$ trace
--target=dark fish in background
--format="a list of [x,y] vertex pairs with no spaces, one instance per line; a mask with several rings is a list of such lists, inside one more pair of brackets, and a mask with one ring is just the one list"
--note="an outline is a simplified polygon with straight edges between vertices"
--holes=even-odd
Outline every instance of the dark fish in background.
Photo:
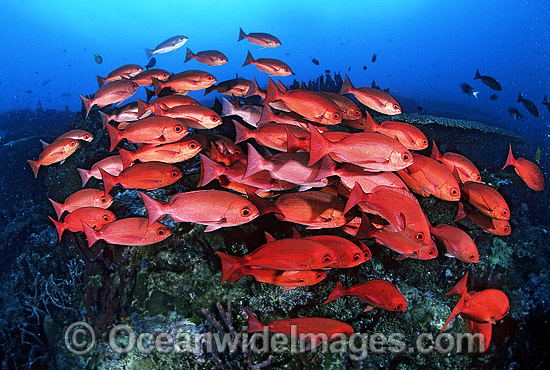
[[313,58],[312,61],[313,64],[318,65],[319,65],[319,61],[317,59]]
[[65,49],[63,49],[63,52],[67,52],[67,50]]
[[423,107],[418,105],[417,107],[416,107],[418,111],[422,112],[424,109]]
[[102,57],[98,54],[94,54],[93,59],[94,57],[94,61],[98,64],[102,64]]
[[376,63],[377,58],[377,54],[373,54],[372,59],[373,64],[375,61]]
[[156,65],[156,58],[152,57],[154,58],[151,58],[146,66],[145,65],[146,70],[148,70]]
[[367,70],[367,66],[365,64],[363,67],[363,70]]
[[72,94],[65,92],[67,93],[62,93],[61,96],[66,97],[70,97],[71,95]]
[[348,67],[348,71],[351,71],[351,67]]
[[539,117],[539,112],[537,108],[533,102],[527,99],[524,99],[521,94],[520,92],[519,94],[517,102],[518,103],[523,103],[524,107],[535,117]]
[[516,108],[508,108],[507,110],[508,112],[514,119],[522,121],[524,117]]
[[490,88],[497,91],[501,91],[502,89],[501,85],[500,84],[497,80],[492,77],[488,76],[482,76],[479,72],[479,70],[476,70],[476,74],[474,78],[474,80],[479,79],[486,85]]
[[547,108],[549,111],[550,113],[550,104],[547,99],[547,95],[545,94],[542,104],[546,106],[547,106]]
[[325,69],[325,73],[330,74],[331,71],[327,69],[326,71]]
[[42,82],[42,87],[46,86],[46,85],[53,80],[50,79],[48,79]]
[[27,94],[31,94],[32,92],[32,90],[26,90],[26,92]]
[[463,92],[467,94],[467,95],[474,96],[477,100],[477,95],[479,92],[474,90],[471,86],[466,83],[461,83],[460,86]]
[[490,96],[490,100],[495,101],[498,99],[498,94],[494,94]]

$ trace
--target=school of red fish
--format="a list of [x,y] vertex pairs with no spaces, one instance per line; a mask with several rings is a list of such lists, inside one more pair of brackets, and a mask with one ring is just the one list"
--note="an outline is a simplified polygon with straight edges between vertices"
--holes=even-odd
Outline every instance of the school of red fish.
[[[119,148],[119,154],[102,159],[89,169],[78,169],[84,187],[60,203],[50,199],[58,219],[51,218],[61,239],[63,231],[84,232],[90,248],[100,239],[112,245],[142,246],[160,242],[171,236],[171,230],[159,221],[168,214],[177,222],[189,222],[207,226],[205,232],[244,224],[271,212],[277,219],[305,226],[309,229],[340,228],[344,236],[322,235],[302,237],[296,229],[291,237],[276,240],[266,232],[266,243],[248,255],[234,256],[217,251],[222,264],[222,282],[233,283],[248,274],[261,283],[280,285],[288,289],[317,284],[326,277],[327,270],[354,267],[370,259],[372,254],[361,239],[372,239],[397,253],[399,259],[432,259],[439,256],[435,241],[446,250],[446,255],[467,263],[477,263],[480,257],[476,245],[467,233],[457,227],[445,224],[431,225],[414,194],[460,203],[457,219],[467,217],[485,231],[497,235],[510,235],[510,209],[500,193],[482,182],[480,172],[470,160],[461,154],[447,152],[441,155],[434,141],[430,158],[414,152],[428,148],[428,139],[418,128],[408,123],[393,121],[376,122],[366,110],[362,111],[350,96],[372,111],[386,115],[401,114],[400,104],[388,93],[372,88],[354,86],[346,75],[340,94],[289,88],[270,79],[266,92],[260,89],[257,82],[239,78],[218,83],[211,73],[199,70],[188,70],[175,74],[159,69],[144,70],[139,65],[125,65],[113,71],[105,78],[98,76],[99,89],[92,98],[82,98],[87,117],[93,106],[102,107],[121,102],[133,96],[140,86],[153,85],[156,98],[149,103],[139,100],[116,109],[112,114],[99,112],[110,141],[111,153],[125,140],[140,146],[135,151]],[[182,171],[175,164],[199,155],[201,163],[200,189],[216,179],[227,191],[204,189],[175,194],[166,203],[139,192],[149,216],[118,219],[108,208],[114,203],[110,192],[117,185],[127,189],[153,190],[169,186],[182,178]],[[445,326],[458,314],[465,318],[468,332],[484,334],[486,340],[476,343],[484,351],[490,343],[492,326],[509,312],[508,297],[500,290],[467,291],[467,273],[448,294],[458,294],[460,298]],[[324,303],[328,303],[343,296],[355,296],[367,304],[366,309],[405,310],[408,303],[395,285],[388,280],[373,280],[345,288],[339,281]],[[294,318],[262,324],[248,311],[250,332],[261,331],[265,324],[272,331],[290,335],[290,325],[297,325],[296,333],[326,333],[331,341],[354,332],[351,326],[340,321],[323,318]],[[93,136],[84,130],[72,130],[45,146],[37,161],[28,160],[36,178],[40,167],[62,162],[79,148],[81,141],[92,142]],[[235,140],[207,132],[223,123],[222,116],[185,94],[202,89],[230,96],[232,101],[223,98],[223,116],[238,116],[248,127],[234,120]],[[537,165],[523,158],[514,158],[511,145],[504,168],[510,165],[531,190],[544,190],[544,179]],[[249,51],[244,66],[253,65],[259,70],[273,76],[287,76],[294,73],[286,63],[272,58],[254,59]],[[213,66],[229,62],[223,53],[211,50],[194,54],[188,50],[186,59]],[[278,47],[281,43],[276,37],[263,33],[246,34],[241,29],[239,38],[264,47]],[[102,181],[104,190],[84,188],[91,176]],[[262,105],[247,104],[246,97],[260,96]],[[269,149],[262,156],[257,148]],[[237,144],[246,142],[246,150]]]

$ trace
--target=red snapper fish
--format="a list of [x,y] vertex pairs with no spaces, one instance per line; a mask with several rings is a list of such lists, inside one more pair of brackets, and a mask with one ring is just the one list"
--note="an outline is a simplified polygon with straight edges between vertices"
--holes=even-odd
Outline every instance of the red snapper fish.
[[199,129],[211,129],[222,124],[222,119],[216,112],[209,108],[199,105],[181,105],[170,108],[166,110],[157,105],[154,105],[153,112],[156,116],[162,116],[182,120],[188,128],[189,127]]
[[544,190],[545,186],[544,177],[539,167],[534,163],[526,159],[522,158],[514,158],[511,145],[510,143],[508,156],[505,164],[502,170],[508,166],[513,166],[516,172],[529,188],[536,191],[540,191]]
[[170,77],[170,73],[164,70],[160,69],[150,69],[146,71],[143,71],[137,75],[132,78],[132,81],[136,82],[140,86],[148,86],[153,84],[152,79],[153,77],[161,81],[166,81]]
[[190,222],[204,225],[208,225],[204,232],[209,232],[224,227],[238,226],[250,222],[259,216],[259,212],[255,205],[248,200],[235,194],[228,192],[216,190],[199,190],[190,192],[174,194],[168,202],[157,201],[145,194],[140,192],[143,201],[148,213],[150,224],[169,214],[176,222]]
[[221,283],[225,282],[228,278],[232,276],[236,271],[244,266],[252,266],[282,270],[314,270],[330,268],[337,260],[337,255],[332,249],[319,242],[312,240],[289,238],[268,242],[253,252],[242,257],[229,255],[218,251],[217,253],[221,260],[223,273]]
[[190,91],[205,89],[217,82],[216,78],[212,74],[198,70],[189,70],[172,75],[165,81],[161,81],[153,77],[152,79],[154,88],[154,93],[157,97],[163,88],[169,88],[175,92],[184,94]]
[[119,142],[124,139],[134,143],[151,144],[157,145],[175,142],[180,140],[188,134],[189,130],[183,123],[175,119],[167,117],[159,117],[155,116],[146,118],[132,122],[122,131],[108,124],[106,125],[110,140],[110,151],[113,151]]
[[96,105],[101,108],[110,104],[122,102],[132,96],[137,90],[139,86],[136,82],[126,79],[121,80],[117,80],[110,83],[100,89],[95,93],[93,98],[86,98],[81,95],[80,96],[86,110],[86,117],[88,117],[90,111],[93,106]]
[[265,98],[263,102],[264,106],[276,101],[282,101],[288,110],[292,111],[312,121],[327,125],[333,125],[341,123],[342,115],[337,105],[327,98],[309,91],[297,90],[289,90],[282,92],[270,78]]
[[140,146],[136,152],[132,152],[124,149],[119,149],[120,156],[125,169],[132,163],[138,160],[141,162],[149,162],[178,163],[189,159],[195,156],[201,151],[202,147],[195,139],[185,137],[180,141],[173,143],[156,146],[145,144]]
[[455,175],[455,170],[458,175],[456,180],[462,182],[471,181],[481,183],[481,176],[479,171],[475,165],[466,157],[456,153],[448,152],[442,155],[441,155],[434,140],[432,149],[431,158],[442,163]]
[[256,281],[276,285],[283,286],[285,291],[286,290],[294,289],[295,287],[315,285],[326,278],[326,272],[319,270],[307,270],[299,271],[285,270],[287,271],[267,268],[259,268],[252,266],[243,266],[234,273],[230,278],[229,283],[234,283],[243,277],[249,275],[254,277]]
[[107,114],[101,111],[98,111],[103,125],[103,129],[106,129],[106,124],[112,121],[119,122],[118,128],[122,129],[129,124],[129,122],[135,121],[140,118],[144,118],[153,113],[151,112],[143,112],[139,115],[138,108],[138,102],[132,102],[124,105],[118,108],[111,114]]
[[413,163],[405,169],[397,172],[406,184],[415,190],[419,187],[422,195],[426,196],[426,192],[438,198],[449,201],[459,201],[461,196],[459,184],[451,172],[442,164],[433,159],[414,153],[413,156]]
[[297,126],[288,124],[272,123],[267,123],[262,125],[255,130],[248,129],[233,119],[233,123],[235,127],[236,135],[235,144],[252,138],[259,144],[266,147],[285,152],[288,152],[288,131],[290,131],[291,135],[299,140],[309,138],[310,133],[306,130]]
[[438,240],[443,243],[447,251],[447,256],[456,258],[464,262],[471,263],[477,263],[479,260],[479,255],[477,247],[475,243],[467,233],[456,227],[445,224],[439,224],[431,228],[431,234]]
[[143,67],[133,64],[129,64],[120,67],[110,72],[106,78],[97,76],[98,87],[101,88],[105,83],[125,79],[129,80],[143,71]]
[[422,150],[428,148],[428,141],[425,135],[419,129],[412,125],[404,122],[392,121],[385,121],[379,124],[372,118],[367,111],[366,123],[364,129],[365,132],[376,132],[398,140],[403,146],[410,150]]
[[201,51],[195,54],[188,47],[187,50],[186,57],[184,63],[190,61],[188,60],[194,59],[201,63],[205,64],[209,66],[215,66],[222,65],[228,62],[228,58],[222,53],[216,50],[211,50]]
[[204,95],[206,95],[213,91],[217,91],[218,93],[231,96],[233,95],[237,97],[244,97],[248,92],[250,87],[251,81],[246,79],[238,78],[229,80],[223,81],[215,85],[213,85],[205,89]]
[[243,65],[243,67],[250,64],[254,65],[257,69],[270,75],[279,76],[286,76],[294,74],[289,66],[285,63],[277,59],[268,58],[264,58],[254,59],[249,50],[246,59]]
[[394,284],[386,280],[371,280],[366,282],[346,288],[344,288],[341,282],[338,282],[336,286],[324,303],[328,303],[343,296],[353,296],[358,298],[367,303],[368,305],[365,311],[371,310],[376,307],[392,311],[404,311],[406,308],[406,301],[404,297]]
[[31,167],[34,174],[35,178],[37,177],[39,168],[43,165],[46,166],[59,162],[63,163],[65,159],[75,152],[79,146],[79,141],[75,139],[60,139],[55,141],[44,149],[39,156],[38,161],[30,160],[27,161]]
[[464,276],[446,295],[460,295],[461,297],[453,309],[450,316],[441,331],[442,333],[449,323],[459,314],[464,318],[479,323],[485,323],[494,324],[508,314],[510,308],[508,297],[502,291],[495,289],[488,289],[477,292],[468,292],[466,284],[467,282],[468,272]]
[[92,166],[90,170],[78,168],[77,169],[82,180],[82,187],[84,187],[87,183],[91,177],[101,180],[101,175],[98,168],[102,168],[106,172],[114,176],[118,176],[123,169],[123,164],[120,155],[115,155],[103,159],[97,162]]
[[149,103],[147,103],[139,99],[137,101],[138,117],[143,118],[142,116],[148,111],[153,112],[154,105],[157,104],[160,108],[164,110],[168,110],[177,106],[192,105],[200,105],[196,100],[188,96],[176,94],[161,97],[153,100]]
[[355,103],[350,99],[342,95],[336,93],[323,91],[314,92],[330,99],[337,105],[340,110],[342,114],[342,120],[353,121],[360,119],[362,115],[361,112]]
[[277,47],[281,45],[281,43],[278,38],[270,34],[266,33],[251,33],[247,34],[240,28],[238,41],[245,39],[249,41],[250,43],[265,47]]
[[[93,135],[90,133],[86,131],[78,129],[77,129],[66,132],[54,140],[55,141],[61,139],[70,139],[83,140],[87,142],[91,142],[93,139]],[[40,139],[43,149],[44,149],[50,144],[41,140]]]
[[511,227],[508,220],[501,220],[490,217],[478,211],[471,212],[466,210],[463,204],[459,202],[459,207],[455,222],[467,216],[474,223],[478,226],[484,231],[496,235],[505,236],[511,234]]
[[503,197],[493,188],[485,184],[469,181],[460,185],[464,198],[472,205],[481,212],[489,217],[501,220],[508,220],[510,217],[509,207]]
[[59,220],[65,211],[70,213],[80,208],[89,207],[93,207],[105,209],[109,208],[114,201],[111,195],[105,195],[103,191],[96,189],[82,189],[72,194],[66,198],[64,203],[59,203],[49,198],[48,198],[52,205],[56,213]]
[[310,144],[310,159],[308,165],[310,166],[316,163],[327,154],[331,154],[337,161],[354,164],[373,172],[380,171],[393,171],[402,169],[410,166],[413,162],[413,157],[409,151],[401,144],[398,141],[381,134],[375,133],[359,133],[343,135],[339,141],[335,142],[326,137],[315,128],[312,125],[309,130],[311,135]]
[[87,238],[89,248],[101,239],[110,244],[134,246],[142,246],[154,244],[163,241],[171,235],[170,229],[158,221],[148,226],[148,218],[139,217],[122,219],[112,222],[106,225],[100,230],[96,230],[84,222],[82,222],[83,228]]
[[63,222],[59,222],[50,217],[49,218],[54,224],[58,233],[59,239],[60,241],[64,231],[67,230],[74,232],[84,231],[83,224],[84,223],[97,230],[101,229],[106,225],[116,220],[116,216],[112,212],[105,209],[93,207],[85,207],[77,209],[70,213],[65,217]]
[[304,317],[291,319],[275,320],[267,324],[262,323],[247,309],[248,321],[248,333],[262,332],[266,328],[271,332],[283,334],[287,336],[295,336],[301,339],[311,340],[311,350],[321,344],[323,340],[330,341],[345,339],[353,334],[353,328],[347,324],[336,320],[317,317]]
[[339,94],[352,94],[364,105],[380,113],[388,115],[394,115],[401,114],[401,108],[398,102],[389,94],[383,91],[377,89],[364,87],[355,88],[347,76],[346,75]]
[[101,174],[105,190],[105,194],[108,194],[113,187],[118,184],[127,189],[141,189],[152,190],[161,188],[172,184],[179,180],[182,176],[181,170],[170,164],[159,162],[144,162],[129,167],[121,171],[118,176],[111,175],[100,168],[99,170]]

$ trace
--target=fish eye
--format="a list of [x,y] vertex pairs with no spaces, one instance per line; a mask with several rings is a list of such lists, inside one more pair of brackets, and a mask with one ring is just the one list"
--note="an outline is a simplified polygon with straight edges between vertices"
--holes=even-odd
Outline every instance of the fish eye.
[[180,173],[178,170],[174,170],[171,172],[171,176],[173,177],[177,177],[181,174]]
[[235,150],[233,154],[239,155],[242,153],[240,151],[236,150],[236,152]]
[[428,253],[429,255],[433,255],[434,254],[434,250],[432,248]]
[[133,88],[137,89],[138,88],[138,84],[134,82],[133,84],[132,82],[132,88]]
[[416,236],[416,239],[420,241],[424,240],[424,234],[423,232],[419,232]]
[[110,219],[109,215],[105,215],[104,214],[103,219],[105,222],[109,222],[110,220]]
[[180,37],[179,40],[182,41],[184,40],[184,37]]
[[323,273],[319,272],[316,274],[316,278],[320,279],[321,277],[322,279],[322,274]]
[[504,229],[505,232],[509,232],[509,227],[507,226],[505,226]]
[[251,215],[252,212],[251,211],[248,207],[244,207],[241,211],[241,216],[246,217],[250,215]]
[[362,113],[358,110],[354,110],[354,113],[353,111],[354,116],[360,116],[361,114]]
[[359,253],[358,253],[353,256],[353,260],[357,261],[360,260],[361,257]]
[[166,231],[163,229],[158,229],[157,232],[158,235],[161,236],[165,235]]
[[73,140],[74,141],[72,141],[68,144],[72,147],[74,147],[77,143],[77,142]]
[[422,143],[424,144],[428,144],[427,140],[423,140]]
[[107,199],[105,196],[101,196],[103,197],[100,197],[100,202],[103,203],[107,203],[108,200]]
[[217,122],[218,120],[217,116],[212,116],[211,118],[212,122]]
[[337,120],[340,119],[340,114],[338,113],[334,113],[333,115],[333,119]]
[[458,191],[457,190],[453,188],[451,191],[451,195],[457,195]]
[[476,178],[477,181],[481,181],[481,177],[479,174]]
[[403,310],[403,305],[401,304],[399,304],[395,306],[395,310],[399,310],[399,311]]
[[161,75],[164,77],[169,77],[169,74],[166,72]]
[[408,153],[404,153],[402,156],[402,158],[404,161],[408,161],[410,159],[410,155]]
[[176,125],[174,129],[174,131],[178,133],[182,131],[183,129],[184,128],[180,125]]
[[84,140],[86,140],[90,139],[90,135],[86,134],[84,134],[83,137]]
[[412,254],[412,256],[417,256],[418,252],[417,254],[417,251],[413,251]]
[[398,110],[399,110],[399,106],[396,104],[394,104],[393,107],[393,109]]
[[189,145],[189,146],[191,149],[195,149],[197,147],[197,143],[193,142],[192,141]]
[[209,80],[213,80],[213,76],[212,75],[208,75],[206,79]]
[[508,211],[509,210],[505,209],[503,210],[502,211],[502,215],[507,216],[508,215]]
[[324,256],[322,261],[325,263],[327,263],[331,261],[332,259],[330,255],[326,255]]
[[473,260],[474,258],[475,260],[475,255],[473,254],[472,254],[468,257]]

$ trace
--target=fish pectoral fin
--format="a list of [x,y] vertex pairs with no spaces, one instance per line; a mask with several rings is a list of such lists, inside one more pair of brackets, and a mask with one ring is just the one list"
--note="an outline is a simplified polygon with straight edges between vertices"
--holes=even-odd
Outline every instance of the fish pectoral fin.
[[368,160],[364,161],[361,162],[363,163],[389,163],[389,159],[388,158],[380,157],[370,157]]
[[399,261],[409,258],[408,257],[404,255],[400,255],[395,259]]
[[406,225],[407,225],[406,221],[406,217],[404,213],[400,212],[399,215],[398,219],[398,223],[397,227],[401,230],[405,230]]
[[446,256],[452,258],[456,258],[454,256],[447,252],[448,253],[443,254]]
[[375,308],[374,306],[368,305],[367,304],[367,308],[364,308],[366,309],[362,312],[366,312],[371,310]]
[[307,227],[306,228],[306,229],[311,230],[321,229],[321,227],[319,226],[309,226]]
[[284,288],[284,292],[285,291],[291,290],[296,288],[297,287],[293,287],[285,286]]
[[295,270],[286,270],[288,271],[284,271],[281,275],[282,276],[288,277],[296,274],[300,272],[301,271]]
[[204,232],[209,232],[214,231],[222,227],[218,225],[208,225],[206,229],[205,228]]

